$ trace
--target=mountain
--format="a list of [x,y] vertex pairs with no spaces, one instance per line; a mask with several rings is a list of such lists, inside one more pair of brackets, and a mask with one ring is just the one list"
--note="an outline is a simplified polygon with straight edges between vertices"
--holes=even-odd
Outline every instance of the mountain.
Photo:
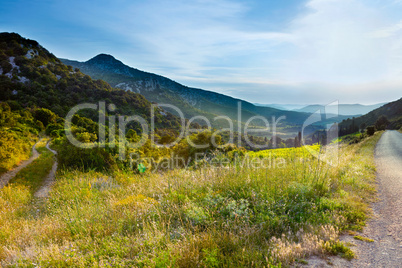
[[254,105],[259,106],[265,107],[269,107],[278,109],[282,110],[286,110],[290,111],[300,109],[306,106],[304,103],[304,105],[300,104],[266,104],[254,103]]
[[[139,115],[149,122],[152,104],[140,94],[120,89],[113,88],[107,83],[101,80],[95,80],[70,66],[64,64],[52,54],[40,45],[37,41],[26,39],[15,33],[0,33],[0,101],[15,101],[24,107],[31,108],[40,107],[49,109],[61,117],[65,117],[69,110],[77,104],[88,102],[96,104],[100,101],[106,101],[106,104],[113,104],[117,107],[113,115]],[[156,112],[156,127],[178,129],[181,124],[180,118],[160,110]],[[98,111],[86,110],[82,114],[97,121]]]
[[271,122],[272,115],[277,118],[281,116],[287,116],[282,122],[287,125],[300,125],[308,116],[308,114],[291,111],[285,111],[269,107],[265,107],[257,106],[249,102],[214,92],[195,88],[191,88],[180,84],[168,78],[159,75],[146,72],[130,67],[124,64],[110,55],[100,54],[85,62],[81,62],[65,59],[61,59],[62,62],[76,68],[95,79],[102,79],[110,84],[111,86],[142,94],[147,99],[152,102],[163,104],[171,104],[181,109],[186,117],[189,118],[196,116],[205,116],[214,124],[213,118],[217,116],[227,116],[236,122],[238,118],[237,108],[239,103],[241,103],[242,111],[242,122],[246,122],[250,118],[257,115],[265,117]]
[[[350,116],[363,115],[368,113],[373,110],[378,108],[384,105],[386,103],[379,103],[377,104],[372,105],[350,104],[339,104],[338,107],[338,111],[339,115],[346,115]],[[320,105],[316,104],[317,105],[309,105],[299,109],[295,109],[294,111],[310,113],[313,113],[318,110],[324,109],[325,107],[324,105]]]
[[380,116],[384,116],[390,121],[390,125],[387,127],[394,129],[398,129],[402,127],[402,97],[400,99],[386,104],[362,116],[342,121],[339,125],[340,130],[346,130],[354,126],[357,128],[364,124],[365,126],[369,126],[374,125],[376,121]]

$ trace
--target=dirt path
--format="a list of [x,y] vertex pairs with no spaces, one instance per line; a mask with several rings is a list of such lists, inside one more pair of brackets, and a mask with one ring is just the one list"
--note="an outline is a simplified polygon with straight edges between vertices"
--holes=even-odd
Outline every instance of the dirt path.
[[372,243],[355,240],[352,236],[346,235],[341,237],[342,241],[355,244],[356,246],[351,248],[356,252],[357,258],[350,262],[338,257],[329,257],[329,262],[313,256],[309,261],[308,267],[385,267],[389,268],[402,267],[402,134],[397,131],[386,131],[377,144],[375,151],[375,160],[377,172],[377,183],[378,195],[379,201],[372,204],[373,214],[373,218],[369,220],[361,235],[374,240]]
[[[55,157],[55,160],[51,170],[48,175],[45,179],[42,185],[37,192],[35,192],[34,196],[40,198],[46,198],[48,195],[51,187],[54,181],[58,165],[57,159]],[[50,151],[55,155],[57,155],[57,152],[48,147],[50,146],[49,145],[50,141],[46,144],[46,148]]]
[[353,267],[402,267],[402,134],[397,131],[386,131],[382,136],[376,147],[375,154],[376,168],[377,166],[378,191],[379,201],[373,204],[373,208],[374,218],[368,222],[367,228],[364,228],[363,235],[375,240],[374,243],[370,243],[358,241],[353,242],[357,245],[356,250],[359,259],[352,261]]
[[32,149],[32,156],[27,160],[23,161],[20,165],[13,169],[7,172],[0,177],[0,190],[15,176],[18,172],[27,166],[31,163],[37,158],[39,157],[39,153],[37,151],[35,147],[36,147],[37,143],[41,141],[43,139],[41,139],[35,143]]

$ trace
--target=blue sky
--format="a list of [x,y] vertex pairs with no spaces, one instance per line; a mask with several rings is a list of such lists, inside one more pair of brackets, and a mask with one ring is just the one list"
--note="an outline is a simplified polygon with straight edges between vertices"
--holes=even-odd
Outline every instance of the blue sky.
[[37,0],[1,0],[0,11],[0,31],[16,32],[27,38],[34,39],[58,57],[85,61],[100,53],[110,54],[132,67],[166,76],[185,85],[215,91],[254,102],[263,103],[328,103],[338,100],[342,103],[363,103],[368,104],[396,100],[402,96],[402,0],[269,0],[263,1],[249,0],[241,1],[223,0],[171,1],[167,0],[135,1],[117,0],[113,1]]

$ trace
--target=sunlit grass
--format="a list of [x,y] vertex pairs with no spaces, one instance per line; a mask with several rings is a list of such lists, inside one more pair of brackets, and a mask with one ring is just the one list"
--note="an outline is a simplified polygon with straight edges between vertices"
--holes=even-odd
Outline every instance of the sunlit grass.
[[370,243],[374,242],[374,240],[369,238],[358,235],[354,236],[354,239],[366,242],[370,242]]
[[192,170],[180,169],[159,173],[134,174],[122,172],[113,174],[73,171],[61,171],[47,201],[43,203],[32,201],[29,191],[24,184],[13,183],[0,192],[1,217],[0,244],[0,257],[2,265],[37,265],[44,267],[138,266],[147,267],[257,267],[289,264],[312,254],[340,254],[347,258],[353,258],[353,252],[337,240],[342,230],[359,229],[363,226],[369,212],[367,203],[374,198],[375,190],[374,184],[375,176],[373,149],[380,134],[359,143],[342,147],[340,153],[341,160],[338,166],[330,166],[305,153],[301,157],[273,150],[276,155],[280,155],[286,160],[284,165],[257,168],[250,165],[232,164],[225,167],[205,167]]
[[46,140],[43,140],[37,144],[37,150],[42,154],[29,165],[20,171],[0,192],[0,244],[0,260],[4,257],[7,252],[13,252],[16,245],[25,245],[26,241],[33,241],[36,231],[45,233],[49,230],[42,229],[48,226],[45,222],[40,226],[30,225],[35,222],[31,218],[36,212],[32,204],[34,192],[40,187],[43,180],[49,172],[52,166],[53,162],[52,154],[45,148]]
[[29,135],[25,137],[19,135],[0,128],[0,175],[4,174],[9,170],[16,166],[23,161],[28,159],[31,155],[31,149],[35,142],[36,137],[33,135]]
[[43,180],[51,169],[53,162],[53,155],[50,151],[45,148],[46,142],[47,144],[48,139],[43,139],[37,143],[36,147],[37,151],[41,154],[38,159],[35,160],[29,165],[20,171],[8,184],[10,186],[14,184],[18,187],[25,187],[33,194],[41,185]]

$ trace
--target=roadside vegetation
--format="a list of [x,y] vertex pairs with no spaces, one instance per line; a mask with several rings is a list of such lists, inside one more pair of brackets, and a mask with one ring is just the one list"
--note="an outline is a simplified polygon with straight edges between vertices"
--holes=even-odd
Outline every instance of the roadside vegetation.
[[[348,259],[353,258],[353,252],[338,240],[339,233],[348,230],[359,230],[363,227],[369,211],[367,204],[374,198],[375,189],[374,178],[373,148],[382,133],[378,133],[352,145],[341,144],[339,164],[332,166],[308,154],[301,156],[289,149],[288,153],[275,156],[275,150],[264,153],[271,158],[271,165],[264,168],[248,165],[234,159],[228,163],[211,166],[207,163],[188,169],[176,169],[163,172],[137,174],[127,171],[104,173],[94,171],[60,170],[57,179],[48,199],[44,203],[34,199],[25,184],[17,180],[11,183],[0,192],[0,203],[2,208],[0,238],[0,257],[2,266],[13,265],[51,267],[131,266],[148,267],[238,267],[287,266],[311,255],[338,254]],[[259,156],[251,157],[256,162],[265,158]],[[321,150],[323,158],[327,152]],[[215,157],[224,157],[221,153]],[[246,159],[246,154],[239,159]],[[273,165],[280,162],[285,164]]]
[[36,148],[40,156],[35,160],[31,164],[20,171],[12,180],[8,182],[8,187],[16,187],[19,189],[24,189],[28,191],[32,196],[41,185],[43,180],[49,172],[53,164],[53,155],[50,151],[45,148],[48,139],[43,139],[37,143]]

